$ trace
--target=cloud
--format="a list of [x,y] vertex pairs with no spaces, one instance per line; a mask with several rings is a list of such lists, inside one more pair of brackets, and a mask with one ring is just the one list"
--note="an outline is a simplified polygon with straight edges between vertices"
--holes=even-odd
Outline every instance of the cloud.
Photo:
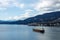
[[11,17],[11,16],[5,19],[6,20],[23,20],[27,18],[31,17],[31,14],[30,14],[33,10],[28,9],[27,11],[26,9],[24,14],[21,14],[18,16]]
[[[31,0],[30,1],[29,0],[26,0],[26,2],[20,2],[18,0],[0,0],[0,12],[1,10],[6,10],[7,8],[10,8],[10,7],[16,7],[16,8],[20,8],[19,12],[20,12],[20,15],[18,16],[18,15],[14,15],[9,17],[5,19],[7,19],[11,20],[12,19],[12,20],[17,20],[20,19],[22,20],[27,18],[32,17],[40,14],[43,14],[48,12],[52,12],[52,11],[60,11],[60,0],[39,0],[39,1],[37,1],[35,0],[35,3],[34,0],[31,2]],[[21,11],[23,11],[23,14],[21,13]],[[29,3],[27,1],[29,1]],[[9,11],[8,13],[10,13]],[[14,11],[13,14],[14,14]],[[22,0],[23,1],[23,0]],[[26,2],[27,2],[27,3]],[[14,8],[13,8],[14,9]],[[9,10],[9,9],[8,9]],[[23,9],[23,10],[22,9]]]
[[24,7],[25,4],[23,3],[21,3],[16,0],[0,0],[0,8],[3,9],[7,9],[9,7],[13,7],[13,6],[21,8],[25,8]]
[[24,8],[25,4],[20,4],[20,8]]
[[36,2],[34,9],[38,11],[44,11],[42,12],[47,11],[55,11],[60,9],[60,0],[40,0],[37,4]]
[[13,5],[20,8],[24,8],[25,4],[24,3],[14,2],[13,1]]

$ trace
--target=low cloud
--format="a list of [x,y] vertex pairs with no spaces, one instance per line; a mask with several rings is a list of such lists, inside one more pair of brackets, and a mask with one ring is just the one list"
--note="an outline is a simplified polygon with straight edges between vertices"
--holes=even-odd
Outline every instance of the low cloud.
[[10,17],[9,17],[6,19],[5,20],[9,19],[7,20],[23,20],[32,16],[29,14],[34,10],[27,9],[29,10],[25,10],[25,13],[18,16]]

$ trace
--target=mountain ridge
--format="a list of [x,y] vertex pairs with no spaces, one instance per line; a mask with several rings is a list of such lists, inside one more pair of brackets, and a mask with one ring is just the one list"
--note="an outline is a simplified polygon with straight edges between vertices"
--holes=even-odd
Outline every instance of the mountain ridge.
[[36,23],[40,23],[47,22],[51,22],[59,18],[60,18],[60,11],[58,11],[54,12],[46,13],[42,15],[38,15],[34,17],[26,18],[28,19],[23,20],[11,21],[1,21],[0,19],[0,24],[23,24]]

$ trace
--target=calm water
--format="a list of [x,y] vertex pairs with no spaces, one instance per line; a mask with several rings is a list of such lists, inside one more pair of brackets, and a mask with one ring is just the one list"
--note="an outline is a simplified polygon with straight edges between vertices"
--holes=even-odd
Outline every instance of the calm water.
[[31,29],[35,28],[32,26],[20,25],[0,25],[0,40],[60,40],[60,27],[44,27],[45,29],[45,33],[44,34],[36,32],[35,32]]

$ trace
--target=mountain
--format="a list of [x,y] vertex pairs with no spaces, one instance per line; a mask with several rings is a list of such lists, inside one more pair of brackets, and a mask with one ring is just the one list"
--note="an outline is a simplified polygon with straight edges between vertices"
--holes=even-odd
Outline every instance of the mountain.
[[53,21],[59,18],[60,18],[60,11],[58,11],[56,12],[46,13],[42,15],[38,15],[34,17],[29,18],[24,20],[26,24],[33,23],[38,23],[49,22]]
[[0,20],[0,24],[24,24],[37,23],[43,23],[52,22],[56,22],[54,21],[58,22],[56,21],[57,19],[60,20],[60,11],[55,11],[57,12],[46,13],[42,15],[38,15],[34,17],[26,18],[28,19],[23,20],[11,21],[4,21]]
[[11,21],[4,21],[0,20],[0,24],[23,24],[24,23],[23,20]]

